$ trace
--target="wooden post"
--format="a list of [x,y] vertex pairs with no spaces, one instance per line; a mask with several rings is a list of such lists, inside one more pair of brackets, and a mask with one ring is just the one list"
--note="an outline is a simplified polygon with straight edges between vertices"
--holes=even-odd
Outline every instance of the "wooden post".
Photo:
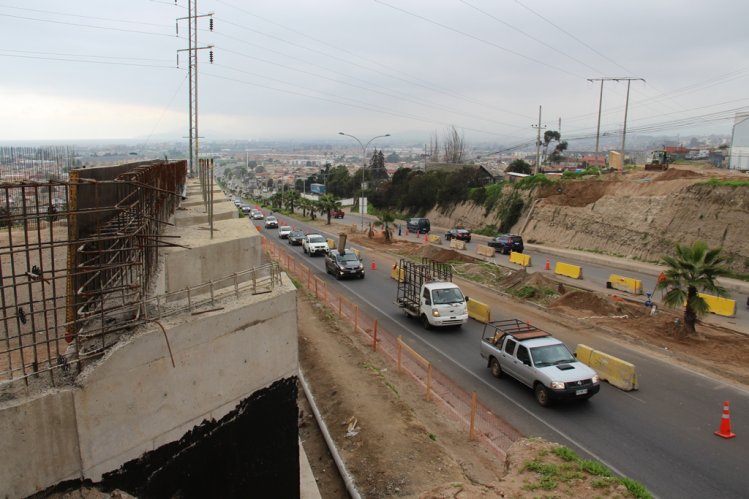
[[315,277],[314,281],[314,285],[315,295],[316,299],[319,299],[318,288],[318,281]]
[[400,336],[398,337],[397,346],[397,366],[399,373],[401,370],[401,360],[402,344],[402,340]]
[[355,311],[354,329],[354,333],[356,333],[358,329],[359,309],[358,304],[355,304],[354,307]]
[[474,390],[471,395],[471,409],[470,416],[469,435],[469,439],[475,439],[475,418],[477,410],[477,396]]
[[377,352],[377,344],[378,338],[377,340],[378,326],[378,322],[375,318],[374,323],[373,343],[372,346],[373,352]]
[[338,310],[339,320],[342,316],[342,299],[341,295],[338,295]]
[[427,388],[426,399],[431,401],[432,397],[431,396],[432,374],[432,365],[433,364],[429,363],[427,369]]

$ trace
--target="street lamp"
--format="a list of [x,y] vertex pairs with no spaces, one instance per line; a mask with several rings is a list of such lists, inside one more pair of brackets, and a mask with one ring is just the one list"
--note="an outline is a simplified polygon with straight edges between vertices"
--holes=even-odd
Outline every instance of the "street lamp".
[[359,203],[359,206],[361,214],[361,226],[363,230],[364,224],[364,204],[363,200],[364,184],[364,172],[366,168],[366,149],[369,144],[376,139],[390,136],[390,134],[387,134],[376,136],[371,139],[364,145],[357,137],[343,132],[339,132],[339,135],[347,136],[353,138],[359,143],[362,148],[363,152],[363,166],[361,178],[361,195]]

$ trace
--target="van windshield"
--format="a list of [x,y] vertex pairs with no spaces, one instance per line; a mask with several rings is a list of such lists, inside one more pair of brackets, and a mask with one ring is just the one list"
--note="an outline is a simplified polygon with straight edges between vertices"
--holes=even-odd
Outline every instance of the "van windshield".
[[464,298],[461,291],[457,288],[447,288],[445,289],[437,289],[432,291],[434,304],[446,304],[463,302]]

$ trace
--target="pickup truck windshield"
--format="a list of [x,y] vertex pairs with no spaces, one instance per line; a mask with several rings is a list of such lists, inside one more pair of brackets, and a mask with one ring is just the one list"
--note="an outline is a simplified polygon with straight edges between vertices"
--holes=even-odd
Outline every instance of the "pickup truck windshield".
[[463,302],[464,298],[460,290],[456,288],[448,288],[446,289],[437,289],[432,291],[434,304],[446,304]]
[[537,367],[543,367],[567,363],[577,361],[574,357],[564,345],[559,344],[553,345],[531,348],[531,355],[533,360],[533,364]]

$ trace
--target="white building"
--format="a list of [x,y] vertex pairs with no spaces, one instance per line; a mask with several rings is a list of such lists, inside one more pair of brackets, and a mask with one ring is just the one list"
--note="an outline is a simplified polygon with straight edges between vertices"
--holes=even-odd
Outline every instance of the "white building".
[[730,156],[729,169],[749,171],[749,113],[737,113],[733,127],[731,151]]

